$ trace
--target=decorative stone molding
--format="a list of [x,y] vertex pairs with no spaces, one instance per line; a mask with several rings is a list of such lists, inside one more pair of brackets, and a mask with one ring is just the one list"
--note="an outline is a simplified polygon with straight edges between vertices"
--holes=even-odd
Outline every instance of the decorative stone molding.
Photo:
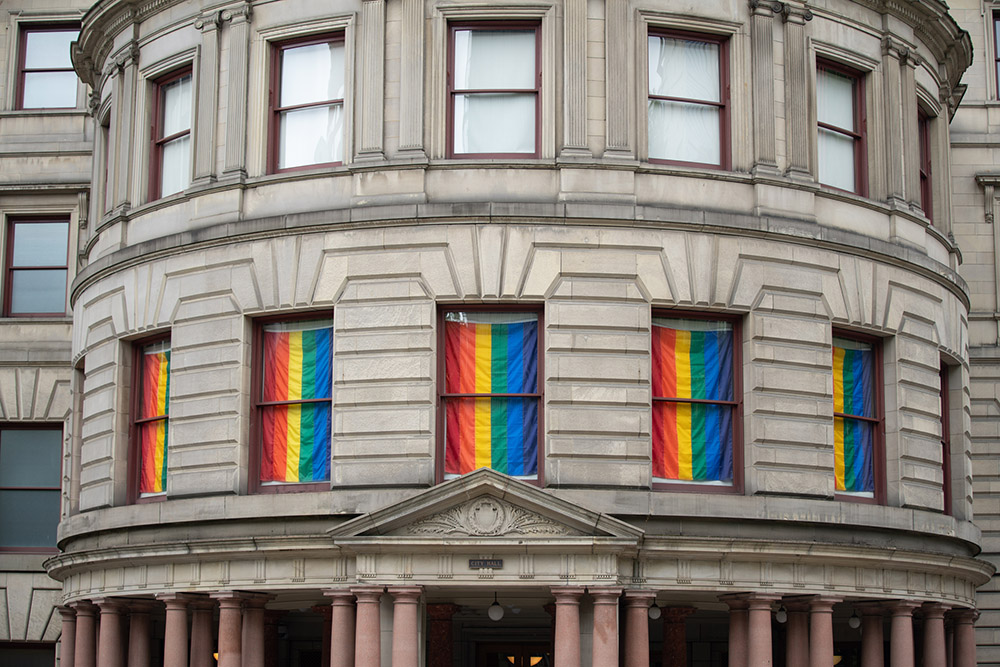
[[576,536],[582,533],[535,513],[515,506],[502,500],[486,496],[411,524],[407,530],[410,535],[458,535],[478,537],[494,537],[510,535],[554,536]]

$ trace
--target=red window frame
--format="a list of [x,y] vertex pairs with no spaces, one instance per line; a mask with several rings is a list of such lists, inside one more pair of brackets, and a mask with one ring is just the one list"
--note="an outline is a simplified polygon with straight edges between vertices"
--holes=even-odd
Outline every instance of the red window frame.
[[993,33],[994,81],[997,87],[995,99],[1000,99],[1000,11],[994,11],[992,15],[993,21]]
[[[868,195],[867,140],[867,126],[865,82],[865,74],[854,69],[831,61],[819,59],[817,63],[817,77],[821,71],[828,71],[851,78],[854,83],[853,105],[856,130],[851,130],[817,120],[817,126],[852,138],[854,143],[855,184],[853,193],[864,197]],[[823,186],[838,190],[842,189],[820,182]]]
[[[2,447],[2,432],[8,430],[58,431],[61,435],[60,442],[66,437],[61,424],[31,422],[2,422],[0,426],[0,447]],[[4,546],[0,547],[0,553],[37,553],[46,554],[59,552],[58,545],[54,544],[50,547],[34,546],[22,547]],[[61,485],[49,487],[3,486],[0,490],[41,491],[52,491],[60,496],[60,521],[62,508]],[[63,475],[63,455],[60,447],[60,461],[59,480]]]
[[[139,504],[165,501],[166,497],[166,488],[162,493],[142,497],[140,491],[140,483],[142,459],[140,434],[142,425],[159,421],[169,422],[169,401],[166,414],[146,417],[140,417],[142,410],[143,387],[142,362],[146,348],[165,342],[170,343],[170,335],[168,333],[138,340],[132,343],[132,366],[130,376],[131,385],[129,413],[130,417],[127,498],[128,504]],[[169,451],[170,446],[169,437],[165,448]]]
[[872,460],[874,489],[872,497],[860,496],[849,492],[835,491],[835,499],[839,501],[881,505],[886,504],[886,462],[883,351],[882,340],[874,336],[846,330],[833,329],[832,337],[870,344],[873,352],[873,394],[875,417],[866,417],[833,411],[833,417],[862,421],[873,424],[872,434],[873,442]]
[[280,152],[280,119],[282,113],[306,108],[339,105],[344,108],[344,98],[322,100],[285,107],[280,106],[281,83],[284,51],[291,48],[329,43],[345,43],[345,36],[342,32],[306,36],[274,43],[271,52],[271,63],[268,100],[269,106],[268,139],[268,173],[281,173],[315,169],[343,165],[343,160],[325,163],[318,163],[282,168],[278,167]]
[[[718,313],[654,309],[651,314],[653,318],[683,319],[724,322],[732,325],[733,345],[733,401],[706,400],[660,396],[654,396],[652,390],[652,354],[650,354],[651,375],[650,380],[651,412],[656,402],[697,403],[728,405],[732,407],[732,453],[733,479],[731,485],[711,484],[703,482],[678,480],[669,482],[653,481],[652,488],[656,490],[685,493],[691,492],[736,495],[744,494],[743,409],[742,344],[742,318],[737,315],[726,315]],[[650,332],[650,343],[652,343],[652,332]],[[652,446],[652,433],[650,441]]]
[[[326,491],[331,489],[333,473],[331,464],[330,479],[318,482],[267,484],[261,481],[261,474],[263,438],[263,408],[279,405],[315,403],[325,401],[331,405],[331,416],[333,407],[333,392],[331,379],[331,397],[327,399],[306,399],[294,401],[274,402],[266,402],[260,399],[263,395],[263,375],[265,366],[263,337],[265,326],[271,324],[313,320],[333,319],[333,310],[320,311],[255,318],[252,344],[251,413],[250,436],[252,445],[249,452],[248,492],[252,494],[275,494]],[[331,432],[331,459],[333,455],[333,438]],[[331,359],[331,374],[333,368]]]
[[941,448],[943,483],[942,487],[943,497],[943,512],[947,515],[953,515],[953,511],[951,450],[950,404],[949,395],[950,385],[948,377],[950,369],[947,365],[942,364],[940,371],[941,429]]
[[[541,26],[537,21],[465,21],[449,23],[447,82],[448,103],[447,108],[446,151],[447,158],[504,158],[531,159],[540,157],[541,131],[541,97],[542,75]],[[456,153],[454,147],[454,138],[455,100],[457,95],[474,93],[502,93],[535,94],[535,122],[534,153]],[[455,33],[460,30],[509,31],[520,31],[533,30],[535,34],[535,87],[530,89],[457,89],[454,84],[455,56]]]
[[[649,162],[654,163],[722,170],[731,170],[730,72],[729,63],[729,40],[727,36],[667,29],[649,28],[648,37],[661,37],[709,43],[719,45],[720,102],[706,100],[654,95],[649,93],[647,84],[647,99],[678,102],[710,106],[720,109],[719,130],[720,155],[718,164],[680,161],[649,157]],[[648,111],[647,113],[647,133],[648,131]]]
[[[193,66],[187,65],[153,81],[155,103],[151,133],[149,188],[149,200],[153,201],[162,198],[162,184],[161,180],[163,163],[163,150],[166,145],[191,134],[194,117],[193,109],[188,129],[165,136],[161,135],[164,124],[164,91],[166,86],[187,77],[192,77],[193,86]],[[188,164],[189,174],[191,168]]]
[[26,64],[28,34],[32,33],[55,32],[69,32],[74,31],[79,32],[81,28],[79,23],[68,23],[36,24],[25,25],[21,27],[19,36],[17,70],[16,110],[25,110],[73,109],[78,108],[76,102],[70,107],[24,107],[24,94],[26,74],[40,72],[74,72],[72,65],[64,68],[51,68],[27,69]]
[[101,141],[100,172],[101,198],[102,214],[110,211],[113,205],[111,198],[112,188],[109,179],[110,156],[111,144],[110,119],[110,114],[107,114],[99,123]]
[[927,219],[933,221],[932,177],[930,117],[922,109],[918,109],[918,118],[919,168],[920,199],[921,209]]
[[[66,288],[64,284],[63,295],[64,307],[62,311],[29,313],[25,312],[13,313],[13,279],[15,272],[46,270],[65,270],[68,283],[69,271],[69,256],[71,252],[68,241],[70,220],[69,216],[20,216],[8,218],[7,222],[3,301],[3,317],[66,317],[65,302]],[[59,223],[67,225],[67,254],[66,263],[62,265],[40,266],[14,266],[14,246],[17,226],[37,223]]]
[[[545,443],[544,408],[544,337],[545,327],[543,306],[535,303],[517,304],[448,304],[438,306],[437,331],[437,371],[438,407],[436,420],[437,434],[435,469],[435,478],[437,483],[444,483],[445,477],[446,437],[445,439],[446,403],[447,399],[497,396],[502,397],[506,396],[532,398],[538,400],[537,435],[537,475],[535,479],[523,479],[524,482],[538,486],[544,486]],[[538,318],[537,354],[537,383],[536,392],[521,394],[462,394],[446,392],[446,375],[445,352],[446,347],[445,326],[446,315],[451,312],[510,313],[527,313],[536,314]]]

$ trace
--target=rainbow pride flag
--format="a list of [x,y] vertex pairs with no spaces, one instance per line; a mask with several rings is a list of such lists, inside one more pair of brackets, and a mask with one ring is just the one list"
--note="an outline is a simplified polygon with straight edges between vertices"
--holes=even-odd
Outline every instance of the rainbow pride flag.
[[[732,406],[728,405],[653,400],[653,477],[675,480],[726,481],[733,479],[733,452]],[[652,330],[652,374],[653,396],[659,398],[694,399],[721,401],[733,401],[733,330],[686,330],[653,324]]]
[[[464,474],[486,466],[512,476],[537,476],[538,397],[467,397],[446,399],[446,440],[445,473]],[[520,394],[537,392],[537,363],[538,321],[534,319],[510,323],[445,321],[445,392],[452,394]]]
[[161,343],[147,346],[143,353],[141,376],[141,392],[140,419],[162,418],[139,424],[140,454],[140,468],[139,491],[140,495],[159,494],[165,492],[167,475],[168,429],[169,399],[169,372],[170,350]]
[[[874,492],[873,456],[873,424],[865,421],[835,416],[834,421],[835,489],[839,491],[856,492]],[[849,349],[833,345],[834,413],[867,417],[875,417],[873,386],[874,352],[870,349]]]
[[328,327],[303,330],[288,330],[289,324],[264,329],[264,365],[263,402],[307,401],[311,399],[328,399],[324,401],[265,406],[262,410],[263,443],[260,481],[301,483],[328,480],[330,475],[332,371],[332,329]]

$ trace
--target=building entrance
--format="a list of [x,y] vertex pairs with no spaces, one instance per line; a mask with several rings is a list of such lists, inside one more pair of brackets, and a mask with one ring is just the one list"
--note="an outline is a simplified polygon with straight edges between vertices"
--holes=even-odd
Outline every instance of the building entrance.
[[526,643],[505,642],[501,643],[477,643],[477,667],[551,667],[552,661],[551,646],[546,643]]

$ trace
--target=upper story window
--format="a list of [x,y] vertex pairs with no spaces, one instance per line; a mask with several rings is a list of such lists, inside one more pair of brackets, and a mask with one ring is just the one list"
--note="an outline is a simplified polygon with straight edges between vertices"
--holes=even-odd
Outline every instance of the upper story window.
[[271,172],[298,168],[343,163],[344,138],[345,47],[342,35],[323,35],[276,44],[273,54],[271,96],[271,125],[270,168]]
[[318,490],[329,488],[331,455],[332,415],[332,344],[333,332],[331,319],[310,319],[265,323],[258,326],[256,339],[259,372],[255,378],[254,397],[256,440],[259,444],[259,476],[256,482],[256,491],[263,492]]
[[56,549],[56,529],[59,522],[62,442],[62,429],[56,426],[8,425],[0,425],[0,549],[32,551]]
[[933,219],[932,183],[931,176],[932,172],[931,155],[931,138],[930,125],[931,119],[921,110],[918,114],[919,169],[920,201],[922,211],[928,219]]
[[68,273],[68,254],[69,220],[65,218],[12,218],[8,220],[6,241],[7,245],[3,312],[5,316],[63,316],[66,311],[66,289]]
[[139,500],[161,497],[165,494],[167,486],[169,421],[170,342],[168,338],[135,346],[135,386],[137,391],[134,395],[132,440],[134,450],[130,459],[133,467],[132,499]]
[[79,26],[62,24],[26,26],[22,28],[18,58],[18,84],[16,109],[76,108],[77,104],[77,77],[71,62],[70,44],[78,38]]
[[444,463],[443,473],[448,476],[466,474],[484,466],[522,479],[537,479],[539,475],[539,408],[541,399],[539,363],[540,355],[540,314],[536,312],[494,311],[465,309],[442,311],[443,379],[441,397],[443,416]]
[[155,105],[150,183],[151,187],[150,200],[157,199],[184,190],[191,182],[191,140],[193,92],[191,67],[187,67],[155,81]]
[[819,182],[832,187],[862,195],[867,195],[865,128],[864,79],[860,73],[834,63],[819,61],[817,65],[818,172]]
[[877,502],[883,501],[883,453],[881,377],[881,348],[874,339],[842,333],[835,333],[833,341],[834,455],[835,490],[837,494],[857,498],[870,498]]
[[726,168],[728,161],[728,86],[726,42],[723,38],[687,33],[662,32],[648,34],[648,147],[650,160],[690,165]]
[[738,455],[739,413],[737,370],[736,322],[724,320],[653,317],[651,348],[653,403],[653,424],[652,453],[654,482],[673,484],[683,483],[720,486],[739,491],[734,474],[734,457]]
[[949,384],[949,366],[942,364],[940,370],[941,442],[942,477],[943,509],[944,513],[949,515],[953,514],[951,472],[951,448]]
[[539,153],[541,65],[539,47],[539,25],[534,23],[480,23],[476,24],[453,24],[450,28],[448,154],[454,157],[537,157]]
[[997,97],[1000,98],[1000,12],[994,12],[992,16],[993,20],[994,54],[994,80],[997,86]]

